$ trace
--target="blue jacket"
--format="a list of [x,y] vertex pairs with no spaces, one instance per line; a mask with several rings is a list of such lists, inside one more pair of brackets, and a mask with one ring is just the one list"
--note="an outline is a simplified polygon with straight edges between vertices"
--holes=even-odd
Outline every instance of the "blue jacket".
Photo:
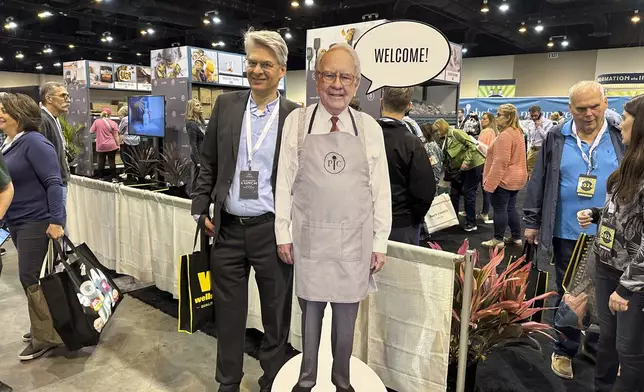
[[[526,228],[540,230],[540,245],[550,251],[554,231],[559,191],[561,161],[565,140],[562,132],[565,122],[554,127],[548,134],[539,153],[537,161],[526,189],[526,198],[523,209],[524,215],[523,220]],[[608,129],[619,162],[621,162],[625,151],[619,126],[615,119],[607,117]]]

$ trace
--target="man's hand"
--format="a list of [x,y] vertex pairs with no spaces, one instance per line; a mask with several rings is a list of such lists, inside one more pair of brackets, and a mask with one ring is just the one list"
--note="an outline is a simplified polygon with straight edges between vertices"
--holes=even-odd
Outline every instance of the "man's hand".
[[294,264],[293,249],[293,245],[291,242],[290,244],[286,244],[278,245],[278,254],[280,258],[283,262],[287,264],[292,265]]
[[51,238],[55,240],[62,238],[64,234],[64,230],[62,226],[54,224],[50,224],[47,229],[46,234]]
[[577,215],[577,219],[580,226],[583,229],[587,228],[592,222],[592,210],[588,209],[578,211]]
[[526,229],[524,235],[527,242],[531,244],[535,244],[535,245],[539,244],[539,230],[533,229]]
[[461,171],[465,171],[469,170],[469,165],[468,167],[467,163],[463,162],[461,166]]
[[215,231],[215,227],[212,223],[209,218],[206,217],[204,221],[206,234],[211,237],[215,237],[216,235]]
[[542,119],[540,119],[535,121],[534,120],[535,125],[537,128],[541,127],[542,123]]
[[380,272],[384,265],[386,261],[386,255],[382,253],[374,252],[372,252],[371,263],[371,273],[374,274]]
[[613,292],[609,299],[609,309],[614,316],[617,312],[626,312],[628,309],[629,301],[621,297],[617,292]]

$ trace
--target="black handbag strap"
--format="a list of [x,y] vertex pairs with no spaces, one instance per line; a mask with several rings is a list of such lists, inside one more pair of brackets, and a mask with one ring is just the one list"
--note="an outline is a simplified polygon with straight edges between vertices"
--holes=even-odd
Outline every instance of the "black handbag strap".
[[[80,290],[80,287],[82,283],[82,279],[72,267],[68,264],[69,257],[63,250],[59,241],[55,240],[52,241],[54,250],[59,259],[70,278],[76,289]],[[72,242],[71,242],[67,236],[63,236],[62,241],[72,249],[77,258],[77,253],[76,248]]]
[[199,236],[201,236],[200,251],[206,253],[208,250],[208,246],[209,238],[206,233],[205,228],[205,222],[206,216],[202,215],[199,220],[196,229],[193,246],[193,251],[196,247]]
[[525,255],[525,259],[524,264],[531,263],[533,269],[537,269],[537,245],[533,244],[530,244],[530,243],[526,241],[523,248],[523,255]]

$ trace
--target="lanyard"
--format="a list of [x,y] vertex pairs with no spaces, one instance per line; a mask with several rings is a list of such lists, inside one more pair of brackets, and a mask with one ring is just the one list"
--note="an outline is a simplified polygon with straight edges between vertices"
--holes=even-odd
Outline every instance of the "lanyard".
[[251,146],[252,140],[251,122],[250,109],[250,98],[249,100],[246,112],[246,139],[248,159],[248,163],[249,171],[251,170],[252,156],[258,151],[271,128],[276,118],[279,111],[279,100],[273,109],[273,111],[257,141],[254,146]]
[[593,163],[593,155],[594,151],[598,146],[604,134],[608,128],[604,122],[604,125],[599,133],[596,137],[594,141],[589,150],[588,156],[584,151],[582,147],[582,142],[577,133],[577,130],[573,127],[572,132],[576,139],[578,147],[582,155],[582,159],[586,162],[587,166],[587,174],[589,175],[594,168]]

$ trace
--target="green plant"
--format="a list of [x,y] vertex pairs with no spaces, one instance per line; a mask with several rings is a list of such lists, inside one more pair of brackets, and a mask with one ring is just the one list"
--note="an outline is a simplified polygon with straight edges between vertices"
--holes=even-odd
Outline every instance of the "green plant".
[[82,151],[82,144],[80,141],[80,132],[85,128],[85,124],[72,124],[67,121],[67,119],[62,116],[58,118],[60,123],[65,143],[67,161],[71,163],[75,160]]
[[[525,336],[535,349],[540,350],[540,344],[529,334],[551,330],[551,326],[529,320],[537,313],[548,308],[534,308],[535,301],[555,296],[556,292],[549,292],[529,300],[525,300],[531,266],[530,262],[525,264],[525,255],[510,263],[502,273],[497,273],[497,268],[504,259],[504,251],[490,250],[490,263],[481,268],[477,268],[478,260],[478,250],[475,254],[470,315],[468,362],[473,363],[484,359],[492,349],[516,342]],[[465,274],[465,260],[455,261],[455,278],[450,348],[450,363],[456,363],[459,355],[460,327],[460,317],[463,304],[463,293]],[[468,251],[469,243],[466,239],[457,253],[463,255]],[[430,243],[430,248],[441,249],[436,243]]]
[[156,172],[158,161],[155,148],[152,146],[145,147],[140,144],[131,150],[133,154],[125,153],[123,154],[129,158],[125,164],[125,172],[133,175],[138,178],[139,181],[144,181],[146,177],[151,176]]
[[175,187],[180,187],[189,176],[191,168],[191,161],[181,154],[181,150],[173,143],[163,147],[163,152],[161,156],[163,160],[163,166],[159,170],[168,185]]

